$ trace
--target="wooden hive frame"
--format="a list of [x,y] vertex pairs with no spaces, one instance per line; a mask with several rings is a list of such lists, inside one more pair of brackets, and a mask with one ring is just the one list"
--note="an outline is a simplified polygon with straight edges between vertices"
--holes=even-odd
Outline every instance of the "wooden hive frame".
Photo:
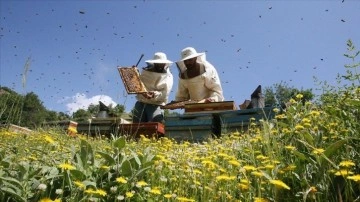
[[146,93],[147,91],[144,84],[143,83],[140,78],[140,75],[137,67],[133,66],[134,67],[118,67],[118,70],[121,78],[123,82],[125,87],[128,94],[137,94]]

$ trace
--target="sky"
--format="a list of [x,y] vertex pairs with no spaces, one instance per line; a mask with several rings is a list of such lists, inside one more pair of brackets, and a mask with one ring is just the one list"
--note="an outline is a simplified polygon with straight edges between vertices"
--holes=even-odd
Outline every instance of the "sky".
[[[164,52],[172,62],[180,60],[180,51],[186,47],[193,47],[199,52],[205,52],[207,60],[217,68],[226,101],[234,101],[236,105],[242,104],[259,84],[264,88],[283,82],[292,87],[300,89],[312,89],[315,94],[320,92],[318,83],[313,78],[335,85],[336,74],[345,72],[344,65],[352,62],[342,55],[347,52],[346,41],[351,39],[356,47],[360,48],[360,0],[276,0],[272,1],[218,0],[175,0],[171,1],[159,0],[135,0],[131,1],[99,0],[0,0],[0,86],[10,88],[23,95],[34,91],[47,109],[71,114],[80,108],[87,109],[89,104],[96,104],[100,101],[108,105],[123,104],[128,113],[136,102],[135,95],[128,95],[116,67],[126,67],[135,65],[144,53],[138,67],[145,67],[145,60],[152,59],[155,52]],[[178,71],[174,63],[170,68],[174,76],[174,85],[168,101],[174,100],[178,81]]]

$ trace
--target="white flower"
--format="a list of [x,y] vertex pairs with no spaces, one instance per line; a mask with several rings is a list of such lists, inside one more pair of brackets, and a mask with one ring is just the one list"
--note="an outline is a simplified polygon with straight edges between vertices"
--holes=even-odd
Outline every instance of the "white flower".
[[46,184],[39,184],[37,188],[38,189],[42,191],[46,190],[47,186]]
[[63,190],[61,189],[56,189],[55,193],[59,195],[63,194]]
[[110,192],[115,193],[117,191],[117,187],[116,186],[112,186],[110,189]]
[[120,196],[117,196],[117,200],[121,201],[125,199],[126,198],[122,195],[118,195]]
[[151,191],[151,188],[149,187],[144,187],[144,191],[149,192]]

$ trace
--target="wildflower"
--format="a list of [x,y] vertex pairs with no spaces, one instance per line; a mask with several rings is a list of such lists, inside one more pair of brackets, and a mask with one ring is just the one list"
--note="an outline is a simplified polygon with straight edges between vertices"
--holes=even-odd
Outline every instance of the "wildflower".
[[91,188],[84,191],[84,192],[88,194],[94,194],[97,192]]
[[165,194],[164,197],[168,199],[172,197],[172,195],[170,194]]
[[122,195],[120,195],[116,197],[117,199],[117,200],[121,201],[125,199],[126,198]]
[[64,164],[60,164],[58,167],[65,170],[75,170],[76,168],[70,164],[66,163],[62,163]]
[[295,127],[295,130],[298,131],[305,129],[303,128],[305,127],[299,124],[298,123]]
[[46,135],[45,136],[46,143],[47,142],[51,144],[53,144],[55,142],[50,136]]
[[255,157],[257,158],[255,159],[260,160],[265,160],[269,158],[263,155],[259,155]]
[[116,177],[116,181],[120,183],[125,184],[127,183],[127,180],[126,179],[122,177],[118,177],[117,179]]
[[250,173],[255,176],[260,177],[264,176],[262,172],[257,171],[254,171]]
[[256,169],[254,166],[246,165],[242,167],[244,168],[242,169],[245,169],[247,171],[255,171]]
[[249,188],[249,184],[239,183],[238,186],[241,190],[248,190]]
[[278,113],[280,110],[278,108],[274,108],[273,111],[273,112]]
[[315,154],[321,154],[325,152],[325,150],[321,148],[315,148],[312,153]]
[[310,115],[316,117],[320,116],[320,112],[315,110],[314,110],[310,112]]
[[223,175],[219,175],[221,176],[217,176],[216,179],[218,181],[223,181],[221,180],[226,181],[237,179],[236,178],[236,176],[231,176]]
[[317,192],[317,191],[316,187],[312,186],[309,188],[309,192],[313,193]]
[[85,187],[85,185],[83,183],[79,181],[75,181],[74,184],[81,189],[84,189]]
[[63,190],[61,189],[56,189],[55,193],[59,195],[62,194],[63,194]]
[[302,94],[298,94],[297,93],[296,98],[300,100],[301,98],[302,100],[303,96]]
[[341,169],[343,170],[340,170],[336,172],[335,173],[336,176],[341,176],[345,177],[349,175],[352,175],[353,173],[354,172],[345,169]]
[[357,175],[349,176],[346,178],[352,180],[356,182],[360,182],[360,176],[358,173]]
[[291,151],[295,150],[297,148],[295,147],[290,145],[286,145],[288,146],[285,146],[285,148]]
[[116,186],[112,186],[110,189],[111,194],[112,193],[116,193],[117,189],[117,187]]
[[240,163],[236,160],[230,160],[229,163],[230,164],[234,166],[240,166]]
[[40,202],[61,202],[61,200],[59,199],[52,200],[49,198],[44,198],[39,201]]
[[125,196],[128,198],[130,198],[134,196],[134,193],[130,192],[126,192]]
[[156,195],[161,195],[161,190],[158,188],[154,188],[149,191],[149,192]]
[[107,192],[101,189],[98,189],[94,192],[97,194],[101,196],[106,196],[107,194]]
[[142,187],[147,185],[149,184],[144,181],[140,181],[136,183],[136,187],[139,187],[137,188]]
[[288,101],[292,104],[295,104],[297,102],[293,99],[291,99]]
[[279,114],[274,117],[277,119],[285,119],[286,117],[286,115],[284,114]]
[[268,202],[269,200],[263,198],[255,197],[254,200],[254,202]]
[[270,183],[275,185],[276,187],[280,188],[284,188],[290,190],[290,187],[280,180],[270,180]]
[[39,184],[37,188],[38,189],[42,191],[46,190],[47,186],[46,184]]
[[344,161],[340,162],[340,166],[345,167],[350,167],[355,166],[355,162],[354,164],[351,160],[346,160],[348,161]]
[[185,198],[187,197],[176,197],[177,202],[178,201],[185,202],[193,202],[196,200]]

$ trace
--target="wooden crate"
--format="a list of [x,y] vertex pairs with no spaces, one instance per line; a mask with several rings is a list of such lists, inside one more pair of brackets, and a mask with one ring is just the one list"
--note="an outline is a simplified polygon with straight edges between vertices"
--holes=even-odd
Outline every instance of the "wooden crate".
[[222,102],[218,102],[202,103],[191,103],[185,104],[185,113],[195,113],[212,112],[227,111],[231,110],[235,110],[237,109],[235,105],[234,101],[226,101]]
[[261,119],[272,119],[274,116],[273,107],[266,107],[264,108],[259,108],[249,109],[239,110],[224,112],[219,113],[218,115],[220,119],[221,130],[221,134],[231,133],[233,132],[240,131],[238,132],[247,130],[250,123],[251,118],[255,119],[254,122],[259,123],[257,122]]
[[165,128],[163,124],[158,122],[145,122],[143,123],[135,123],[119,124],[117,127],[117,134],[122,136],[124,135],[135,139],[140,137],[140,135],[143,135],[147,137],[157,137],[155,138],[163,137],[165,134]]
[[209,138],[213,137],[213,115],[210,113],[205,113],[201,114],[191,114],[175,115],[165,116],[165,123],[166,137],[173,139],[179,142],[182,141],[197,142],[201,142],[206,140]]

